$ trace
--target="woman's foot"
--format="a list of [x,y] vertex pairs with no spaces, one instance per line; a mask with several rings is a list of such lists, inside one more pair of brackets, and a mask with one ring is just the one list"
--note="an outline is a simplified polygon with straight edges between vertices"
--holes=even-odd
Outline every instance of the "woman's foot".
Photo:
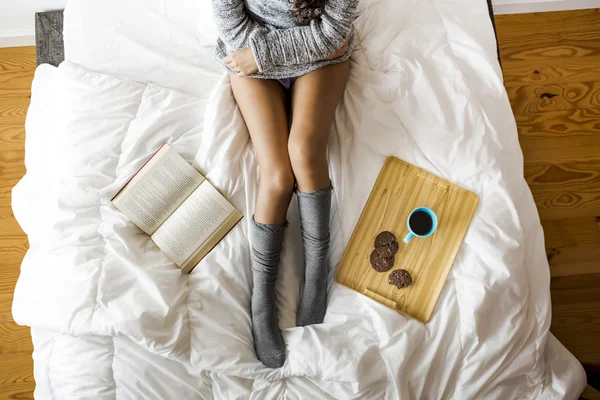
[[326,278],[317,277],[313,279],[306,278],[303,290],[297,312],[297,317],[296,322],[297,326],[305,326],[322,323],[325,315],[327,303],[327,283]]
[[279,368],[284,364],[286,356],[285,351],[285,345],[279,328],[275,310],[275,279],[262,273],[257,271],[253,271],[254,277],[254,286],[252,296],[252,329],[256,354],[258,359],[266,366],[270,368]]
[[278,324],[275,307],[276,293],[275,289],[285,228],[287,224],[282,226],[261,224],[252,219],[250,227],[250,234],[252,242],[252,252],[253,286],[251,310],[252,314],[252,330],[257,358],[266,366],[272,368],[279,368],[285,363],[285,345]]
[[296,321],[298,326],[304,326],[322,323],[325,315],[327,302],[328,255],[330,235],[329,223],[332,187],[307,193],[297,192],[301,227],[301,232],[304,249],[305,267],[305,280],[300,302],[298,308]]

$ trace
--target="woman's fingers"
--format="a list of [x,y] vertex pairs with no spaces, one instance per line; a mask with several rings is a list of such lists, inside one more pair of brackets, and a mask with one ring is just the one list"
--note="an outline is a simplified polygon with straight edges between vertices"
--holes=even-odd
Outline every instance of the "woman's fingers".
[[234,60],[232,54],[229,55],[224,58],[224,60],[225,64],[231,69],[233,70],[238,67],[236,62]]
[[229,53],[229,55],[224,58],[223,61],[230,70],[240,76],[246,77],[254,73],[258,70],[254,56],[250,48],[249,48],[238,51]]
[[228,68],[234,72],[238,73],[239,75],[240,70],[239,66],[234,62],[231,56],[228,56],[224,58],[224,61]]
[[325,60],[332,60],[340,57],[345,54],[348,50],[348,41],[345,41],[342,46],[338,49],[329,55]]
[[340,56],[347,52],[348,48],[348,41],[345,41],[342,45],[338,50],[336,50],[335,54],[339,56]]

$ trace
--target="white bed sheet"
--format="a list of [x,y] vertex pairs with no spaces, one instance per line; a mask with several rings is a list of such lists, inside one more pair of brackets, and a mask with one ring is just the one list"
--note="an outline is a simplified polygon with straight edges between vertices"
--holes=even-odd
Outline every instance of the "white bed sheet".
[[[57,70],[46,66],[37,70],[27,125],[27,175],[14,191],[14,210],[31,243],[16,291],[13,312],[18,321],[32,326],[36,343],[36,376],[39,398],[85,398],[89,389],[113,398],[170,398],[182,393],[201,398],[298,398],[332,396],[336,398],[577,398],[586,383],[581,366],[548,332],[550,319],[549,276],[537,211],[523,178],[522,161],[514,123],[497,64],[493,34],[484,1],[464,7],[459,1],[362,1],[357,22],[360,44],[352,58],[351,76],[330,140],[331,175],[336,189],[333,208],[331,264],[333,272],[385,157],[393,154],[480,194],[481,203],[430,322],[423,326],[332,282],[326,323],[311,328],[293,328],[301,271],[297,215],[292,204],[288,217],[292,226],[285,245],[284,266],[278,285],[280,318],[289,353],[285,367],[275,372],[263,368],[253,356],[249,322],[249,263],[245,221],[189,277],[183,276],[109,204],[110,196],[162,141],[167,140],[213,180],[247,216],[251,214],[258,175],[252,150],[223,73],[212,59],[214,33],[207,1],[71,1],[66,10],[65,33],[67,61]],[[61,356],[67,355],[71,368],[65,368]],[[181,371],[174,380],[167,371]]]

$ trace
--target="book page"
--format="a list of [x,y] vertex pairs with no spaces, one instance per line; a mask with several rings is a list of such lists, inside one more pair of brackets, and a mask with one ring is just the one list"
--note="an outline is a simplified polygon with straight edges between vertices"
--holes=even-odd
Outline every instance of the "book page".
[[157,245],[163,251],[179,266],[183,265],[186,260],[213,234],[230,215],[237,210],[207,181],[201,184],[161,226],[151,237]]
[[235,225],[239,222],[243,215],[236,209],[201,246],[180,266],[182,270],[187,273],[190,273],[203,258],[217,245],[219,241],[223,239]]
[[174,150],[166,144],[155,155],[134,177],[113,200],[113,204],[133,222],[145,232],[151,235],[184,201],[205,179],[205,178]]

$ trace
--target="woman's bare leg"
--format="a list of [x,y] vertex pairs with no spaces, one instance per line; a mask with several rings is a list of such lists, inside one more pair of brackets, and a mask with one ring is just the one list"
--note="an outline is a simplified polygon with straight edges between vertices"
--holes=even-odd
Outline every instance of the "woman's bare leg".
[[257,157],[260,168],[260,179],[254,217],[257,222],[265,224],[281,225],[285,224],[287,211],[294,187],[294,177],[288,153],[288,141],[289,129],[285,94],[280,84],[272,80],[245,78],[231,76],[232,89],[236,100],[248,128]]
[[287,149],[288,131],[288,124],[285,95],[279,83],[269,80],[242,78],[231,76],[231,80],[233,92],[251,136],[260,167],[260,179],[254,217],[250,224],[249,232],[252,245],[252,257],[253,287],[251,305],[254,345],[258,359],[267,367],[276,368],[281,367],[285,360],[285,346],[278,325],[275,309],[275,288],[285,227],[287,209],[293,192],[294,178]]
[[327,261],[330,234],[329,223],[331,199],[331,187],[326,156],[327,142],[335,111],[340,100],[348,78],[349,66],[346,62],[317,70],[297,79],[292,89],[292,125],[288,146],[292,168],[296,177],[298,189],[297,193],[305,260],[305,279],[300,302],[297,313],[297,325],[304,326],[322,322],[326,311],[328,266]]
[[326,188],[330,185],[326,155],[329,132],[333,121],[335,111],[340,100],[348,79],[349,71],[349,62],[344,62],[319,69],[297,79],[292,88],[292,125],[288,145],[289,152],[293,171],[296,178],[298,189],[302,192],[309,192],[320,189]]

